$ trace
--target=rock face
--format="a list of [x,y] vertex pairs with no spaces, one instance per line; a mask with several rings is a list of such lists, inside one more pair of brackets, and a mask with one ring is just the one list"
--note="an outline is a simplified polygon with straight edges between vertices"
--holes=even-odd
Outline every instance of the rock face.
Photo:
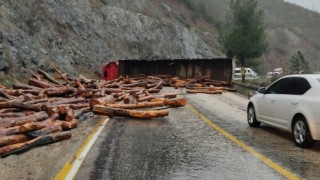
[[[173,21],[169,21],[167,17],[171,10],[169,0],[165,3],[160,1],[136,0],[134,2],[127,0],[27,0],[9,0],[0,2],[0,27],[2,33],[0,37],[0,51],[2,55],[0,59],[0,71],[7,73],[19,73],[20,78],[40,67],[49,71],[53,63],[69,74],[76,75],[80,73],[89,74],[100,72],[101,64],[110,61],[118,59],[148,59],[181,58],[211,58],[215,57],[212,49],[205,42],[196,31]],[[149,16],[145,13],[148,9],[151,12],[155,11],[157,15]]]

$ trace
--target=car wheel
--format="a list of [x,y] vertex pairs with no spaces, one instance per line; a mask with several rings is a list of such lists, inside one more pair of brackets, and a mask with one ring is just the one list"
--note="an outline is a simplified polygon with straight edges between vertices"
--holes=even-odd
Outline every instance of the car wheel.
[[297,146],[303,148],[309,147],[314,144],[313,143],[314,141],[311,136],[308,125],[305,118],[306,117],[300,116],[296,118],[295,119],[293,126],[293,135],[294,141],[296,145]]
[[248,124],[252,127],[258,127],[260,124],[261,123],[257,121],[254,107],[252,106],[254,105],[249,105],[247,112],[247,116]]

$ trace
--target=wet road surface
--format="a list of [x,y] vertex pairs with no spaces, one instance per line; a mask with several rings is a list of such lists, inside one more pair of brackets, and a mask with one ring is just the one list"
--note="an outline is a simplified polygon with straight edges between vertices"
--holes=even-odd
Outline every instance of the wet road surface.
[[[75,179],[288,179],[274,169],[270,167],[211,127],[202,120],[187,107],[170,109],[170,116],[151,120],[138,120],[117,117],[110,120],[86,158]],[[290,134],[265,126],[258,128],[250,128],[246,121],[246,106],[247,100],[231,93],[227,93],[222,95],[190,94],[185,95],[191,105],[213,122],[252,148],[299,177],[305,179],[319,179],[320,156],[319,155],[320,147],[317,143],[314,148],[306,150],[295,147]]]

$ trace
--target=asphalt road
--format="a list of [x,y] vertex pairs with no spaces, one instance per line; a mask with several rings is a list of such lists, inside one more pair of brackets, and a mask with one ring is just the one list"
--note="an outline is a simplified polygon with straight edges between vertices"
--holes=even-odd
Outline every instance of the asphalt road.
[[[189,104],[193,107],[203,116],[202,119],[188,107],[171,109],[168,117],[151,120],[139,120],[118,117],[110,119],[107,125],[84,161],[75,179],[284,179],[297,177],[304,179],[320,179],[319,169],[320,165],[320,146],[318,142],[312,149],[302,149],[295,147],[290,134],[267,126],[259,128],[250,128],[246,121],[246,99],[231,93],[224,93],[223,95],[189,94],[185,95]],[[270,165],[258,158],[222,133],[204,121],[203,117],[214,123],[246,146],[266,158],[266,160],[275,163]],[[280,170],[287,170],[293,176],[285,176]]]

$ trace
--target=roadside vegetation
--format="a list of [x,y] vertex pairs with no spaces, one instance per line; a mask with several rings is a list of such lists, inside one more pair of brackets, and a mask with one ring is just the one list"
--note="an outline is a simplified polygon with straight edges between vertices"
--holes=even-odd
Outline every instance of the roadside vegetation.
[[220,31],[220,43],[226,55],[231,58],[235,58],[238,62],[243,70],[242,77],[242,82],[245,83],[245,78],[244,69],[250,60],[257,60],[264,52],[267,46],[266,35],[265,31],[264,18],[264,12],[257,8],[257,0],[231,0],[230,8],[227,14],[226,19]]
[[[265,20],[268,44],[269,45],[261,59],[264,64],[262,67],[257,64],[253,64],[251,67],[259,72],[264,73],[276,67],[282,67],[289,71],[289,61],[293,53],[297,52],[299,50],[303,52],[305,57],[310,60],[309,63],[312,71],[319,71],[320,63],[317,58],[320,56],[320,37],[318,34],[320,27],[320,14],[315,12],[310,11],[294,5],[287,3],[282,0],[273,0],[271,1],[258,1],[258,8],[262,9],[265,13]],[[221,30],[223,22],[225,22],[226,15],[228,11],[231,0],[178,0],[184,3],[193,12],[193,16],[195,20],[202,18],[206,20],[219,30]],[[304,43],[303,47],[298,43]]]

